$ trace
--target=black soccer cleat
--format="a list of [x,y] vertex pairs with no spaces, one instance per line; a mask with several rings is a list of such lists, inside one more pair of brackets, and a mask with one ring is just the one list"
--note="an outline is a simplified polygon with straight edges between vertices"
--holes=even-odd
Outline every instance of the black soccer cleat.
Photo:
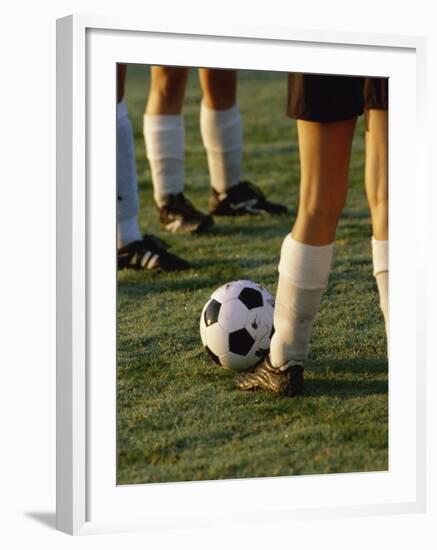
[[189,200],[181,193],[176,194],[167,195],[165,204],[161,207],[157,207],[162,228],[170,232],[195,233],[202,233],[208,231],[214,224],[212,217],[197,210]]
[[224,192],[219,194],[216,190],[212,189],[209,199],[209,211],[211,215],[218,216],[235,216],[261,214],[283,215],[288,213],[286,206],[268,201],[260,188],[247,181],[243,181]]
[[284,370],[273,367],[268,356],[253,369],[253,370],[239,374],[235,379],[235,384],[237,388],[245,391],[250,391],[260,389],[268,391],[276,395],[288,396],[292,397],[302,395],[304,387],[303,367],[300,363],[289,366]]
[[181,258],[173,254],[168,252],[169,245],[157,237],[150,235],[144,235],[142,240],[135,241],[119,249],[117,255],[118,270],[126,269],[141,270],[152,270],[161,269],[165,271],[174,271],[186,269],[190,267],[189,263]]

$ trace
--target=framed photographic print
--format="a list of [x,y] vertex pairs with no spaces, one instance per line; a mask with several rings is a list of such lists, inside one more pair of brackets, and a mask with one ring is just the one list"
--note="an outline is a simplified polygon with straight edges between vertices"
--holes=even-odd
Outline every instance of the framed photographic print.
[[71,534],[170,526],[202,526],[228,522],[419,512],[425,510],[425,299],[419,276],[425,272],[425,257],[418,237],[425,223],[414,206],[425,196],[423,140],[424,39],[414,37],[343,34],[267,28],[172,28],[98,17],[72,16],[58,20],[57,57],[57,226],[58,309],[57,333],[57,528]]

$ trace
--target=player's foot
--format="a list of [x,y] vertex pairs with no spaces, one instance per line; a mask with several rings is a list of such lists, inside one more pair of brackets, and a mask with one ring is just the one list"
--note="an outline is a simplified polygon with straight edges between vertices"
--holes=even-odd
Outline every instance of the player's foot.
[[209,212],[215,216],[236,216],[248,214],[286,214],[288,211],[286,206],[268,201],[260,188],[247,181],[240,182],[223,193],[219,193],[213,188],[209,198]]
[[262,389],[278,395],[293,396],[302,395],[304,383],[303,372],[303,366],[300,364],[295,364],[282,371],[272,366],[268,355],[262,362],[258,364],[252,372],[245,372],[238,375],[235,379],[235,383],[238,389],[249,391],[250,390]]
[[157,207],[162,228],[170,232],[201,233],[208,231],[214,224],[212,217],[197,210],[189,200],[181,193],[168,195],[166,202],[163,207]]
[[173,271],[186,269],[190,267],[190,264],[181,258],[173,254],[168,252],[169,245],[157,237],[150,235],[144,235],[142,240],[135,241],[119,249],[117,256],[118,269],[148,270],[161,269],[167,271]]

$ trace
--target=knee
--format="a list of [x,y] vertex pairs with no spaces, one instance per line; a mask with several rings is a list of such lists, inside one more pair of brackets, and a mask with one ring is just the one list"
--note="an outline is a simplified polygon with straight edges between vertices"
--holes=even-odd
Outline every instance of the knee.
[[298,232],[297,237],[299,241],[299,235],[303,242],[310,244],[325,244],[334,240],[338,223],[341,213],[341,209],[317,206],[318,207],[309,207],[300,205],[298,211],[296,221],[293,229],[293,233]]
[[380,189],[375,192],[368,192],[368,201],[371,211],[383,211],[388,209],[388,193],[385,189],[382,193]]
[[304,205],[299,205],[298,216],[304,219],[310,224],[314,224],[323,225],[334,229],[337,225],[341,215],[343,205]]

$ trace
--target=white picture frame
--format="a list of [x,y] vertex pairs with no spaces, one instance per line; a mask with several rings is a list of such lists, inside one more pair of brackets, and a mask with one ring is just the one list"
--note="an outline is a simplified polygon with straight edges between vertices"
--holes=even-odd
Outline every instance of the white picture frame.
[[[425,295],[423,286],[417,283],[426,270],[425,255],[417,237],[425,222],[417,213],[413,232],[402,227],[402,215],[410,204],[411,194],[406,193],[406,181],[415,180],[416,202],[425,197],[424,123],[425,39],[421,37],[326,32],[277,28],[241,27],[229,29],[161,26],[125,19],[75,15],[57,21],[57,529],[72,534],[154,528],[162,526],[203,526],[221,522],[255,521],[260,515],[272,519],[320,518],[376,514],[411,513],[426,511]],[[390,235],[399,235],[399,241],[391,239],[390,258],[391,269],[390,424],[390,470],[386,473],[351,474],[211,482],[196,482],[119,487],[115,486],[115,370],[98,367],[115,363],[115,267],[113,263],[113,240],[102,237],[115,233],[115,154],[107,156],[115,146],[115,62],[208,66],[347,74],[390,76],[390,178],[396,178],[398,188],[390,194]],[[404,299],[403,307],[410,315],[399,315],[396,297],[402,296],[405,280],[417,291]],[[405,266],[400,241],[414,251],[414,261]],[[401,121],[398,115],[405,99],[412,107]],[[392,276],[400,266],[403,270],[402,285]],[[401,366],[409,363],[409,376]],[[105,180],[105,187],[92,183]],[[403,342],[402,352],[396,345]]]

